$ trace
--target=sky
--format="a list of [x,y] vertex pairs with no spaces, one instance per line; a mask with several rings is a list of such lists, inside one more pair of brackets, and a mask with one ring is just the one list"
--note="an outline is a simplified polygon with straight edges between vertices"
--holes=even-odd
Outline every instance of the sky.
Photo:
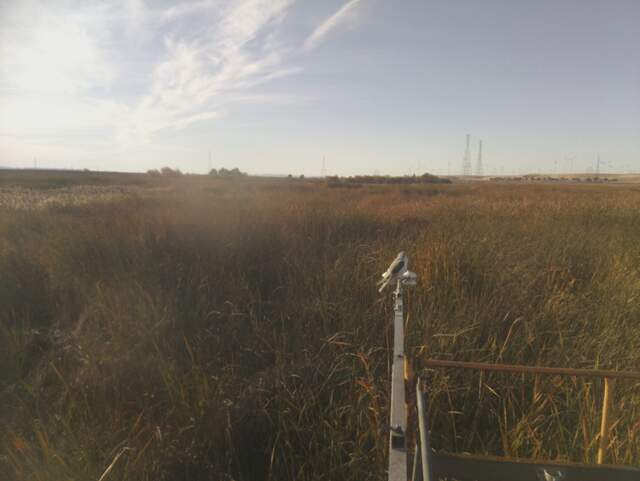
[[194,173],[206,173],[210,167],[238,168],[253,174],[321,175],[324,157],[326,173],[333,175],[374,174],[403,175],[416,173],[459,174],[462,168],[466,133],[471,134],[472,161],[475,167],[479,139],[483,140],[484,174],[593,171],[600,154],[602,171],[640,171],[640,0],[215,0],[172,1],[160,0],[0,0],[0,166],[128,171],[140,171],[167,166]]

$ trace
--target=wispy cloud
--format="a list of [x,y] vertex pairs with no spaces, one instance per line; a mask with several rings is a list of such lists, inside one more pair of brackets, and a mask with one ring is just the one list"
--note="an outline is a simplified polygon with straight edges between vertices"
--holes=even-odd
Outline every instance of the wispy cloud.
[[[118,128],[118,140],[122,147],[147,142],[156,131],[171,127],[180,128],[195,122],[215,117],[221,104],[225,102],[225,94],[240,89],[251,87],[277,76],[293,72],[290,68],[282,68],[283,55],[286,48],[276,40],[275,28],[286,15],[293,2],[289,0],[243,0],[222,11],[217,19],[211,19],[211,25],[201,30],[195,38],[187,39],[170,35],[165,35],[166,58],[153,70],[150,90],[131,111],[127,120]],[[187,9],[171,9],[164,13],[165,18],[174,18],[205,6],[202,2]],[[261,40],[259,46],[251,45],[259,36]]]
[[337,11],[315,29],[305,42],[305,48],[309,50],[318,46],[327,36],[331,31],[340,26],[352,24],[357,18],[357,8],[361,1],[362,0],[350,0]]
[[214,6],[217,2],[217,0],[199,0],[199,1],[179,3],[178,5],[170,7],[162,12],[162,16],[164,20],[169,21],[183,16],[202,12]]
[[74,140],[82,130],[103,150],[109,138],[114,152],[123,152],[150,142],[164,129],[181,129],[219,117],[229,104],[235,102],[283,102],[283,95],[260,92],[258,86],[271,80],[300,72],[299,54],[317,46],[337,27],[351,24],[356,19],[359,0],[351,0],[318,26],[305,41],[291,37],[285,21],[291,14],[299,0],[198,0],[166,6],[143,0],[115,0],[111,3],[69,2],[54,4],[41,0],[27,0],[3,5],[0,0],[0,104],[0,134],[10,134],[15,138],[63,138],[66,131]]

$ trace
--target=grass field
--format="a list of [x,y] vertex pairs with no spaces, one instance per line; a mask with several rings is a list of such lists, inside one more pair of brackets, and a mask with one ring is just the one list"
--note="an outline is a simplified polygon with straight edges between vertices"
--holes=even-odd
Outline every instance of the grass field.
[[[420,357],[591,368],[640,369],[640,186],[628,185],[505,185],[490,183],[429,186],[366,186],[356,189],[332,189],[319,182],[291,180],[229,180],[190,176],[170,180],[112,174],[59,174],[49,182],[44,174],[0,173],[0,479],[23,481],[97,480],[117,457],[105,480],[149,481],[385,479],[392,306],[390,296],[378,296],[374,282],[399,250],[407,251],[420,282],[407,295],[407,349],[419,365]],[[592,462],[595,458],[602,386],[595,380],[443,371],[428,374],[428,403],[435,449]],[[640,384],[618,382],[609,462],[640,466]]]

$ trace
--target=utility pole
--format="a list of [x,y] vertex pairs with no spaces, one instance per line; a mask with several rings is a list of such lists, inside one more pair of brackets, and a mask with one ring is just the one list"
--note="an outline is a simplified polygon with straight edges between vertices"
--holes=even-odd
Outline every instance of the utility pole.
[[478,156],[476,166],[476,171],[475,175],[480,177],[484,176],[483,163],[482,157],[483,151],[483,141],[479,139],[479,145]]
[[466,146],[465,153],[463,161],[462,175],[466,177],[471,176],[472,172],[471,158],[470,149],[470,134],[466,134]]

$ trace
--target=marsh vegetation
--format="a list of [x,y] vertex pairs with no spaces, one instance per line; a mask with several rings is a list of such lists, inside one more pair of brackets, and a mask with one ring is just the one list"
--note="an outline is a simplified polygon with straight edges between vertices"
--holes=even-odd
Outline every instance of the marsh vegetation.
[[[100,199],[69,201],[69,189],[92,190],[67,184],[46,190],[46,181],[5,180],[0,197],[14,195],[65,196],[65,200],[27,209],[19,202],[1,202],[0,213],[0,479],[23,481],[97,480],[120,452],[107,480],[381,480],[385,478],[392,299],[378,295],[374,282],[399,250],[408,252],[420,283],[407,294],[407,347],[419,372],[422,357],[535,365],[622,369],[640,369],[640,189],[632,185],[366,185],[356,189],[333,189],[318,181],[229,179],[183,176],[168,180],[116,176],[99,183]],[[428,403],[435,449],[581,461],[594,461],[602,386],[596,380],[538,378],[516,375],[422,370],[428,380]],[[640,465],[640,385],[623,381],[617,388],[609,462]]]

